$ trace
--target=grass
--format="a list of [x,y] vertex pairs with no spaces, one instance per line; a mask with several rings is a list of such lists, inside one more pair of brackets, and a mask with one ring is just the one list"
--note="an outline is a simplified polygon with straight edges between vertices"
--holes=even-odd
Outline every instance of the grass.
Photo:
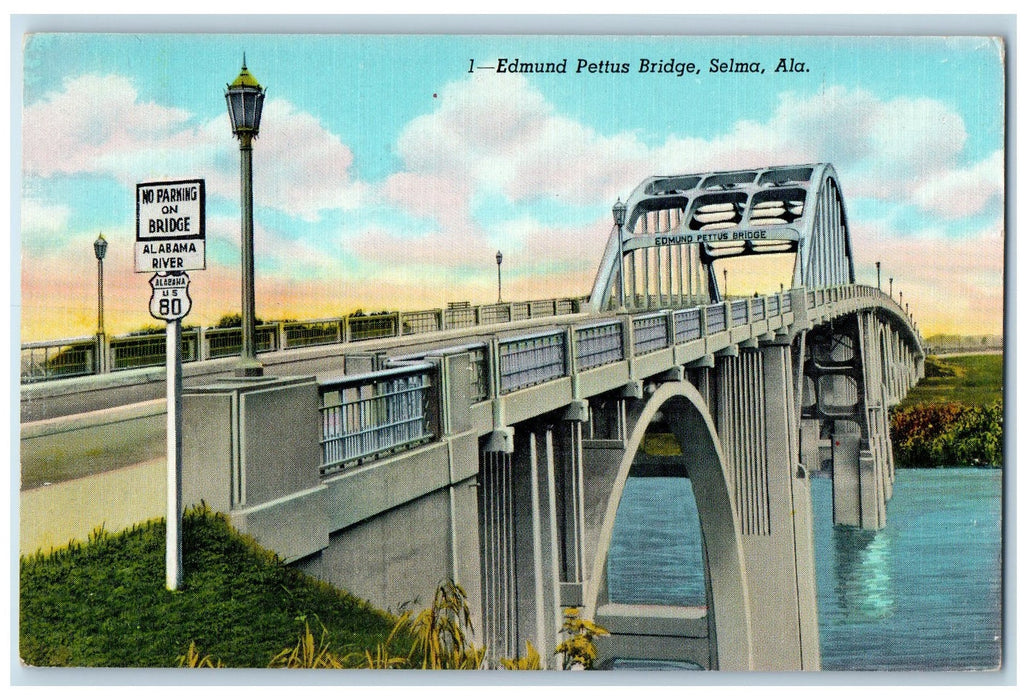
[[947,403],[982,406],[988,406],[1003,398],[1003,355],[999,354],[981,355],[946,356],[939,358],[932,358],[943,372],[947,368],[951,368],[952,376],[929,376],[924,378],[909,393],[899,407],[904,408],[916,405],[933,405]]
[[[264,668],[284,649],[294,648],[307,629],[341,658],[356,657],[352,665],[359,665],[367,649],[375,649],[389,637],[397,618],[282,563],[276,557],[232,530],[223,516],[199,508],[186,514],[183,526],[183,590],[172,592],[165,589],[163,520],[147,523],[118,534],[94,533],[88,543],[72,543],[66,548],[22,558],[20,569],[20,656],[25,663],[35,666],[138,667],[174,667],[191,654],[228,667]],[[407,653],[413,640],[406,636],[389,640],[397,652]]]

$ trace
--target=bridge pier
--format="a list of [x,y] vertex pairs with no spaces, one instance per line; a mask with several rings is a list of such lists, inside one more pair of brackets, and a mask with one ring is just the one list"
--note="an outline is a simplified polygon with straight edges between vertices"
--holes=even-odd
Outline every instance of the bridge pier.
[[892,395],[886,370],[892,358],[890,331],[874,313],[860,312],[809,334],[810,347],[804,371],[808,380],[803,425],[817,424],[829,447],[819,455],[828,455],[832,474],[834,523],[874,530],[883,528],[886,523],[886,504],[892,493],[894,481],[894,467],[889,430],[888,410]]
[[799,450],[789,343],[770,343],[755,350],[741,350],[738,357],[721,357],[717,364],[717,406],[718,430],[723,446],[739,524],[752,612],[752,649],[754,670],[816,670],[820,668],[811,496],[807,476],[798,459]]
[[544,425],[520,425],[514,434],[513,453],[483,450],[479,487],[481,546],[483,639],[492,662],[527,654],[526,642],[530,641],[540,654],[544,665],[552,664],[558,631],[561,623],[559,562],[561,543],[557,523],[558,495],[555,482],[555,464],[552,427]]

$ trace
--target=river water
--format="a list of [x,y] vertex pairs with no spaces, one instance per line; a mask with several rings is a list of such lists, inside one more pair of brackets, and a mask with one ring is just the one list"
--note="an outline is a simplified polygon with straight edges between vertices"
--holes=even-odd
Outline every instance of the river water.
[[[831,525],[831,480],[817,477],[812,482],[822,669],[840,671],[865,670],[935,671],[997,668],[1001,662],[1002,580],[1001,527],[1002,471],[962,468],[935,470],[898,470],[884,530],[873,533]],[[609,579],[611,598],[617,602],[703,605],[705,598],[697,514],[689,480],[677,478],[628,478],[618,514],[610,550]]]

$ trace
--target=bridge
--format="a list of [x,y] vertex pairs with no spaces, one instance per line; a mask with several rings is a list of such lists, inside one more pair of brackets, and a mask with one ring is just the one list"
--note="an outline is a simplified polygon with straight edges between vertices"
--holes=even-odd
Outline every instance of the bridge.
[[[894,476],[887,413],[923,375],[923,342],[906,311],[878,288],[856,284],[849,227],[837,175],[829,164],[648,178],[628,198],[608,241],[590,296],[558,312],[481,323],[409,334],[363,342],[358,353],[321,349],[313,374],[241,379],[217,371],[186,388],[184,399],[183,502],[204,501],[293,565],[388,609],[412,600],[427,601],[440,579],[454,578],[469,592],[479,640],[493,659],[523,655],[529,640],[551,665],[565,608],[577,607],[612,633],[598,643],[600,666],[618,659],[659,659],[724,670],[814,670],[820,668],[810,479],[816,472],[832,477],[834,523],[875,530],[884,527]],[[706,606],[634,605],[611,599],[606,581],[611,535],[627,477],[645,474],[640,458],[647,433],[670,433],[681,454],[661,460],[661,474],[690,480],[700,521]],[[762,264],[771,258],[790,261],[788,286],[753,296],[729,297],[719,274],[733,262]],[[307,355],[281,369],[313,367]]]

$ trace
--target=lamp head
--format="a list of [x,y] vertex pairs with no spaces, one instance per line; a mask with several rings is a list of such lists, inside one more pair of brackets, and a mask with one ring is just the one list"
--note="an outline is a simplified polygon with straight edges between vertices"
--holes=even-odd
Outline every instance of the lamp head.
[[93,246],[95,255],[97,260],[102,260],[104,259],[108,243],[101,233],[94,243]]
[[619,198],[613,207],[613,215],[615,224],[619,227],[624,225],[626,217],[626,212],[627,208],[625,204],[621,202]]
[[234,81],[226,87],[225,96],[233,132],[238,138],[247,133],[255,138],[259,131],[261,115],[266,91],[246,67],[244,54],[242,68],[240,73]]

